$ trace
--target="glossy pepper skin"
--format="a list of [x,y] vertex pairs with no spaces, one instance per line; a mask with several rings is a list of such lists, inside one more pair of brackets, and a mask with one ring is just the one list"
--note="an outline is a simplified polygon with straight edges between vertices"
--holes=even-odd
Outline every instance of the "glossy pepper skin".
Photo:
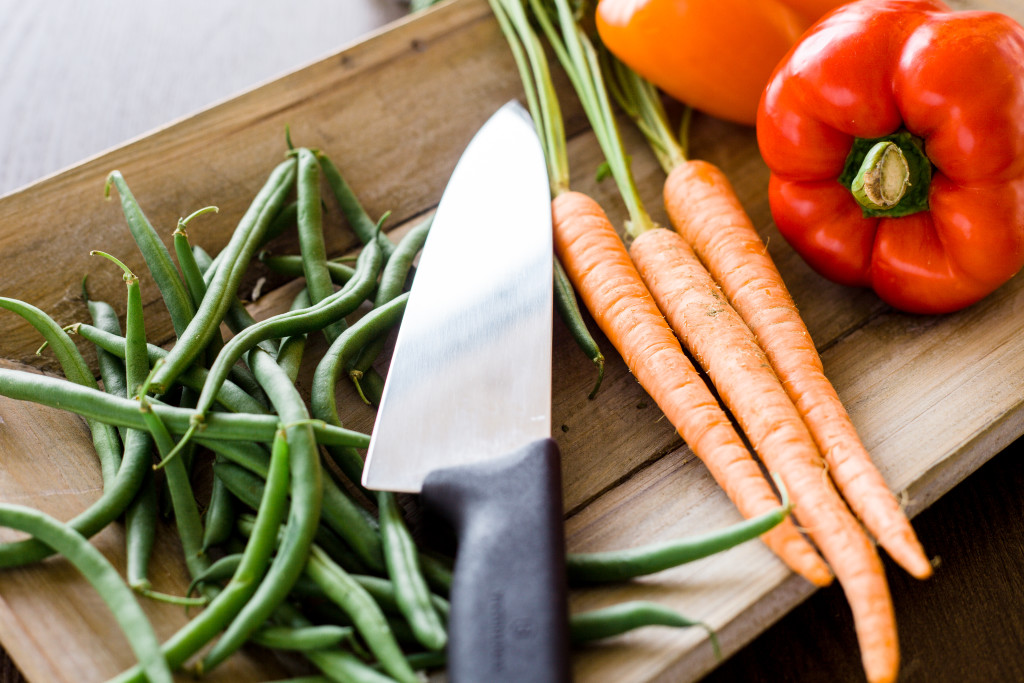
[[807,28],[827,11],[841,4],[841,0],[601,0],[596,8],[595,21],[602,42],[617,58],[674,98],[708,114],[744,125],[754,125],[759,99],[773,68]]
[[[1024,29],[1010,18],[992,12],[953,12],[936,0],[860,0],[832,12],[807,33],[779,65],[766,88],[758,111],[757,136],[761,153],[770,170],[769,197],[774,220],[785,238],[817,272],[841,284],[871,287],[887,303],[908,313],[949,313],[979,301],[1011,278],[1024,264]],[[910,156],[917,156],[922,175],[910,185],[918,198],[866,214],[847,186],[838,182],[854,146],[897,133],[913,142]]]

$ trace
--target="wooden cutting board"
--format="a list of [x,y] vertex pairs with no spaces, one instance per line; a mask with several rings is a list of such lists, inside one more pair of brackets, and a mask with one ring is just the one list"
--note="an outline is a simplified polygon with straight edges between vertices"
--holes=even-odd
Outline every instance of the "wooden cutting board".
[[[502,103],[522,93],[505,43],[484,0],[454,0],[309,67],[0,199],[0,295],[21,298],[45,310],[63,324],[88,319],[80,294],[81,276],[88,274],[91,295],[120,304],[124,287],[116,271],[87,255],[97,247],[120,256],[139,273],[143,268],[116,202],[103,201],[103,181],[110,169],[121,169],[152,222],[168,239],[178,218],[205,205],[218,205],[220,212],[197,223],[192,237],[211,253],[219,249],[284,148],[285,125],[297,144],[322,148],[336,160],[373,217],[390,210],[396,231],[432,210],[471,133]],[[835,385],[890,487],[904,497],[910,515],[922,510],[1024,431],[1024,335],[1019,334],[1024,285],[1019,277],[980,303],[953,316],[927,317],[896,314],[870,293],[829,284],[809,270],[780,237],[771,221],[766,194],[767,171],[758,154],[753,130],[697,115],[692,129],[692,155],[716,163],[728,174],[794,295]],[[599,335],[610,368],[600,393],[588,401],[594,371],[556,320],[553,389],[553,433],[562,451],[568,541],[571,552],[618,548],[706,531],[739,519],[731,505]],[[55,558],[31,568],[0,572],[0,641],[30,681],[101,681],[132,664],[132,656],[105,607],[67,563]],[[572,592],[574,612],[632,599],[654,600],[709,623],[719,635],[725,655],[735,651],[811,593],[813,587],[789,572],[756,541],[704,560],[624,585]],[[0,500],[34,505],[66,520],[99,495],[100,477],[83,422],[74,416],[0,398]],[[650,628],[579,650],[573,659],[577,681],[694,681],[717,664],[703,631]],[[626,215],[612,184],[593,181],[600,153],[563,79],[574,186],[595,196],[619,223]],[[41,341],[31,328],[4,312],[0,363],[53,372],[52,357],[34,355]],[[252,649],[213,673],[210,680],[260,681],[283,676],[290,664]],[[659,219],[662,175],[640,139],[625,125],[623,129],[644,201]],[[164,535],[154,561],[154,581],[159,590],[183,592],[186,574],[172,535]],[[143,280],[150,339],[170,342],[171,330],[151,281]],[[253,308],[258,316],[286,305],[295,288],[271,277]],[[343,384],[339,389],[348,425],[368,431],[374,417]],[[144,603],[163,639],[185,622],[182,609]],[[116,524],[96,537],[95,543],[116,565],[123,568],[122,531]],[[339,255],[356,244],[331,207],[328,249]],[[1003,11],[1024,22],[1024,8],[1011,0],[955,2]],[[255,267],[248,286],[267,274]]]

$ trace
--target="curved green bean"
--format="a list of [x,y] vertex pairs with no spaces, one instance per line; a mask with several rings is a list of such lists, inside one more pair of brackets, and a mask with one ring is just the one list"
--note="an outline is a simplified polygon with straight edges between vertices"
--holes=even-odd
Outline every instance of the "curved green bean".
[[[311,650],[304,653],[307,658],[318,668],[327,675],[327,679],[334,682],[343,681],[347,683],[394,683],[395,678],[382,674],[351,653],[340,649],[330,649],[328,650]],[[402,680],[420,680],[415,678]]]
[[[199,672],[209,671],[240,647],[286,597],[306,565],[321,515],[323,495],[323,478],[317,446],[313,432],[307,421],[308,413],[302,398],[288,376],[264,350],[254,349],[249,355],[249,364],[278,412],[289,426],[285,427],[289,449],[290,497],[291,501],[284,535],[274,561],[256,591],[198,665]],[[267,542],[272,544],[277,529],[265,532]]]
[[109,199],[112,186],[117,189],[122,209],[130,231],[162,296],[169,313],[176,333],[180,335],[187,327],[195,314],[195,308],[173,263],[168,250],[145,215],[120,172],[115,170],[108,175],[104,189],[105,196]]
[[193,433],[204,423],[217,391],[226,378],[229,368],[246,353],[260,342],[269,339],[308,333],[343,317],[356,308],[366,297],[367,292],[375,283],[380,258],[379,251],[371,245],[364,250],[360,257],[360,276],[354,279],[344,288],[325,300],[308,308],[279,314],[242,330],[225,345],[210,370],[210,374],[200,396],[197,407],[193,414],[191,427],[179,443],[179,447],[188,441]]
[[305,570],[312,580],[320,586],[331,600],[349,616],[366,644],[389,674],[400,681],[414,683],[418,680],[390,631],[387,621],[377,604],[369,594],[319,548],[314,545]]
[[[126,372],[123,359],[94,344],[99,372],[103,386],[103,390],[115,396],[128,397]],[[82,297],[85,302],[94,326],[112,335],[121,336],[120,322],[117,313],[109,303],[90,299],[86,286],[85,278],[83,278],[82,289]],[[103,471],[103,479],[105,484],[116,474],[116,470]],[[118,430],[123,444],[126,434],[126,430]]]
[[206,285],[202,271],[198,265],[188,237],[187,227],[194,218],[207,213],[220,211],[216,206],[210,206],[198,210],[186,217],[179,220],[173,234],[173,244],[186,289],[194,306],[198,308],[206,291]]
[[[265,251],[260,253],[258,257],[260,261],[277,274],[293,277],[299,277],[304,275],[302,256],[291,254],[281,255],[271,254]],[[355,275],[355,268],[335,260],[327,260],[326,267],[332,282],[336,285],[344,285]]]
[[[282,367],[294,384],[297,380],[306,346],[307,335],[301,334],[287,337],[282,339],[276,353],[275,358],[278,363]],[[304,288],[294,297],[290,309],[292,311],[307,308],[311,305],[308,289]]]
[[385,261],[389,259],[395,247],[393,242],[378,228],[378,224],[370,218],[337,167],[329,157],[321,151],[317,151],[316,155],[324,174],[326,180],[348,221],[349,225],[363,244],[377,243],[383,253]]
[[204,528],[202,547],[204,552],[208,552],[212,548],[225,543],[230,537],[234,527],[236,512],[232,495],[221,480],[214,478],[212,485],[210,501],[203,516]]
[[579,347],[592,360],[598,371],[598,376],[595,385],[587,398],[593,399],[596,395],[604,378],[605,359],[599,347],[587,327],[578,304],[574,290],[562,265],[556,256],[553,269],[554,275],[554,306]]
[[[269,408],[269,402],[250,370],[243,365],[237,363],[232,369],[230,376],[234,379],[236,383],[254,398],[265,408]],[[237,296],[232,296],[229,304],[228,311],[225,315],[224,322],[232,332],[236,332],[255,323],[254,319]],[[212,258],[199,246],[193,244],[192,249],[195,263],[204,276],[204,283],[215,271]],[[265,348],[269,351],[276,350],[272,342],[266,342]],[[208,353],[209,362],[215,359],[216,353],[210,358]],[[213,347],[208,347],[211,352]],[[218,339],[215,334],[214,340]]]
[[150,683],[172,683],[173,679],[169,668],[161,653],[159,641],[146,616],[116,570],[99,551],[77,532],[42,512],[24,506],[0,503],[0,524],[31,534],[38,542],[53,548],[74,565],[96,590],[113,613]]
[[[233,412],[246,413],[266,413],[266,408],[245,389],[229,379],[223,383],[215,398],[218,404]],[[125,338],[89,324],[77,323],[68,327],[67,331],[72,334],[77,334],[103,350],[123,360],[126,350]],[[198,365],[191,365],[177,379],[181,385],[200,392],[209,374],[208,370]],[[153,344],[147,344],[147,353],[150,364],[154,364],[167,356],[167,351]]]
[[[137,429],[148,429],[137,402],[115,396],[65,380],[23,371],[0,368],[0,394],[16,400],[24,400],[65,410],[108,424]],[[275,415],[264,415],[211,412],[197,434],[208,440],[271,442],[282,419]],[[369,443],[369,435],[327,424],[318,420],[303,421],[312,428],[318,442],[324,445],[342,445],[365,449]],[[183,434],[191,428],[190,420],[195,410],[166,405],[153,400],[150,407],[172,434]]]
[[[399,242],[383,270],[374,301],[374,307],[380,307],[397,297],[404,289],[413,261],[422,248],[432,224],[432,217],[410,230]],[[356,358],[346,364],[346,368],[360,395],[371,404],[378,406],[383,385],[372,366],[383,349],[386,342],[386,334],[381,334],[361,349]],[[373,397],[368,399],[367,394]]]
[[746,541],[754,539],[774,527],[787,517],[792,508],[787,492],[780,480],[776,478],[782,497],[782,505],[756,517],[744,520],[723,529],[683,539],[654,544],[636,548],[594,553],[570,553],[567,557],[567,571],[570,582],[591,583],[620,581],[660,571],[718,553]]
[[[184,460],[176,459],[165,469],[167,486],[173,509],[175,522],[189,574],[194,576],[204,571],[209,564],[209,560],[203,551],[202,544],[203,529],[200,516]],[[139,409],[159,453],[163,456],[174,447],[174,441],[163,422],[153,409],[146,392],[147,388],[144,384],[140,391]]]
[[[290,449],[285,433],[279,430],[275,435],[263,500],[254,523],[254,532],[234,566],[230,581],[213,599],[201,613],[183,626],[163,644],[162,651],[170,667],[176,669],[213,639],[240,611],[257,590],[259,583],[265,576],[276,542],[276,534],[285,512],[284,498],[289,487]],[[195,573],[187,595],[191,594],[193,587],[222,570],[227,563],[208,564],[203,570]],[[141,681],[138,669],[128,671],[113,680],[120,682]]]
[[447,632],[433,606],[431,594],[420,571],[416,546],[405,524],[393,493],[380,490],[377,497],[381,532],[388,573],[394,587],[397,604],[418,641],[429,650],[441,650],[447,642]]
[[214,272],[201,305],[188,325],[179,335],[179,341],[171,350],[164,364],[156,370],[150,381],[155,393],[164,393],[182,371],[193,363],[218,330],[233,299],[249,262],[257,250],[268,227],[278,212],[295,179],[295,159],[289,158],[276,167],[244,215],[224,250],[225,256]]
[[261,628],[253,633],[253,642],[260,646],[275,649],[302,651],[324,649],[336,646],[342,643],[353,639],[354,631],[351,627],[326,624],[305,627],[269,626]]
[[[314,417],[332,425],[340,426],[341,422],[338,414],[335,391],[338,378],[348,359],[371,340],[396,323],[403,313],[408,297],[406,292],[385,305],[372,310],[355,323],[333,342],[317,365],[311,387],[311,410]],[[360,482],[363,463],[362,456],[351,450],[330,451],[348,478],[354,482]]]
[[[125,514],[126,577],[131,588],[150,595],[151,584],[148,579],[148,564],[155,542],[158,512],[158,502],[152,474],[147,466]],[[127,397],[137,397],[150,369],[150,363],[148,358],[141,292],[138,279],[131,270],[116,258],[103,252],[92,251],[109,259],[122,268],[127,292],[124,359]],[[130,463],[135,467],[143,467],[149,463],[154,445],[153,439],[148,432],[140,430],[128,430],[125,440],[123,463]]]
[[690,619],[675,611],[652,602],[642,601],[630,601],[604,608],[572,615],[570,619],[570,639],[572,643],[578,644],[611,637],[642,627],[658,625],[674,627],[685,627],[698,626],[705,629],[708,633],[716,656],[721,655],[716,633],[704,622]]
[[[53,350],[67,379],[71,383],[100,393],[97,382],[86,362],[70,337],[49,315],[32,305],[12,298],[0,297],[0,307],[16,313],[33,326],[44,338],[49,348]],[[85,416],[92,436],[93,443],[103,473],[112,480],[112,473],[116,472],[120,465],[121,448],[120,437],[115,428],[94,416]]]
[[[365,509],[356,504],[349,495],[329,478],[324,477],[322,516],[324,524],[338,535],[361,563],[373,571],[385,572],[384,554],[380,536],[375,522]],[[215,475],[223,479],[233,493],[247,505],[255,509],[254,501],[259,500],[263,485],[258,476],[244,469],[245,465],[218,461],[214,466]]]

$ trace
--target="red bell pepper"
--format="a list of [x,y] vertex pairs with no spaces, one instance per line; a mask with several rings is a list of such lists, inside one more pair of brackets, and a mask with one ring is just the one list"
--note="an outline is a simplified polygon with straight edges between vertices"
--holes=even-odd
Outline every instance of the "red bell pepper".
[[769,192],[772,214],[782,235],[818,273],[841,284],[872,287],[882,299],[901,311],[924,313],[952,312],[980,300],[1010,279],[1024,264],[1024,29],[1009,17],[993,12],[953,12],[937,0],[861,0],[836,9],[808,31],[777,67],[760,101],[757,123],[758,146],[771,172]]

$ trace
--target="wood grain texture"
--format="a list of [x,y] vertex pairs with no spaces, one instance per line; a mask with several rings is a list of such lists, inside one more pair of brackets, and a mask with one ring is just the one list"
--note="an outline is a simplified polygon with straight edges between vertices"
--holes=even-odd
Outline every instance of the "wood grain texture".
[[[86,259],[87,250],[101,246],[140,268],[116,204],[102,201],[103,177],[114,167],[122,170],[150,218],[168,236],[178,217],[209,203],[221,212],[203,219],[200,243],[213,252],[219,248],[270,168],[282,154],[285,124],[298,143],[321,147],[335,158],[374,217],[391,209],[394,229],[432,209],[456,159],[475,129],[499,104],[519,94],[518,80],[503,42],[483,0],[457,0],[292,73],[0,199],[0,294],[27,299],[66,323],[85,316],[78,294],[80,275],[89,272],[92,294],[119,303],[123,286],[116,274]],[[928,318],[895,314],[868,292],[828,284],[808,269],[774,230],[765,193],[767,174],[752,131],[699,115],[694,122],[692,153],[725,169],[794,294],[831,377],[892,489],[907,496],[908,511],[918,514],[1023,433],[1024,339],[1019,334],[1024,285],[1019,278],[974,307],[952,316]],[[569,550],[597,550],[677,537],[729,524],[739,516],[599,334],[610,368],[598,398],[587,401],[594,371],[556,321],[552,421],[563,458]],[[651,599],[708,622],[718,631],[726,654],[733,654],[813,593],[810,585],[790,574],[762,545],[755,543],[626,585],[573,592],[572,609],[581,610],[627,599]],[[123,647],[110,647],[111,624],[60,561],[0,575],[0,640],[31,681],[100,680],[129,663]],[[98,476],[82,424],[77,417],[2,402],[0,496],[20,496],[66,519],[98,493]],[[647,629],[580,650],[573,660],[577,681],[697,680],[719,665],[700,631]],[[776,654],[765,672],[749,664],[771,647],[788,651],[783,640],[757,641],[725,667],[717,680],[757,679],[860,680],[859,662],[841,593],[830,588],[793,629],[811,627],[826,635],[794,656]],[[913,665],[914,635],[942,629],[935,617],[901,619],[916,603],[952,593],[941,577],[921,584],[904,580],[889,566],[908,654],[907,680],[927,669]],[[569,143],[574,186],[596,197],[617,222],[625,213],[612,185],[593,180],[601,155],[591,135],[580,131]],[[956,532],[925,537],[925,548],[944,557],[994,551],[983,539],[1007,529],[975,519]],[[659,219],[661,173],[634,132],[623,130],[644,200]],[[50,368],[34,356],[38,336],[5,313],[0,358]],[[1020,589],[1012,570],[973,567],[953,576],[971,576],[979,600],[997,601],[985,591],[993,581]],[[172,542],[163,542],[159,564],[163,589],[181,591],[184,572]],[[347,425],[368,431],[374,416],[344,383],[338,389]],[[232,661],[236,680],[267,680],[275,675],[254,650]],[[168,342],[171,331],[150,283],[144,282],[150,336]],[[272,288],[252,308],[261,317],[288,304],[294,285]],[[356,241],[336,219],[330,226],[328,248],[340,254]],[[995,624],[986,627],[989,642],[1014,641],[1021,624],[1012,620],[1001,633]],[[118,526],[95,540],[118,563]],[[184,615],[154,611],[164,637]],[[1008,1],[988,3],[1024,20],[1024,9]],[[566,97],[571,131],[583,130],[578,111]],[[1011,484],[997,480],[993,493],[1014,500]],[[1021,519],[1019,502],[1004,517]],[[72,593],[72,600],[39,599]],[[1019,546],[1009,556],[1020,568]],[[1001,671],[1020,671],[1012,659]],[[940,529],[957,523],[941,516]]]

